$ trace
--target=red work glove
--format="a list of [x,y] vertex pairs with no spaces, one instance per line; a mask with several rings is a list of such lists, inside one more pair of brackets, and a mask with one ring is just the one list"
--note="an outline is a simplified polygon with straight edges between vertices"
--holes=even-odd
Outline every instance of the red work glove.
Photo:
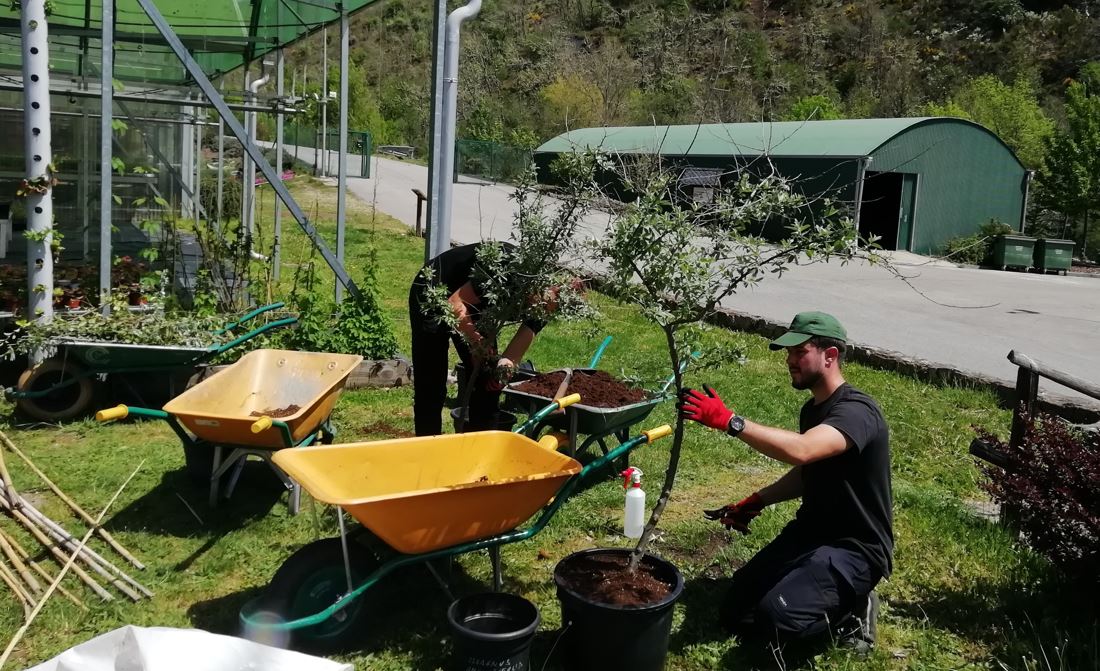
[[686,388],[681,391],[677,408],[684,419],[692,420],[714,429],[724,431],[728,430],[729,420],[735,413],[726,406],[710,385],[703,385],[704,393],[694,389]]
[[703,510],[704,515],[707,519],[720,521],[727,529],[736,530],[744,534],[749,534],[749,523],[758,516],[766,505],[757,492],[748,497],[736,503],[732,503],[716,510]]

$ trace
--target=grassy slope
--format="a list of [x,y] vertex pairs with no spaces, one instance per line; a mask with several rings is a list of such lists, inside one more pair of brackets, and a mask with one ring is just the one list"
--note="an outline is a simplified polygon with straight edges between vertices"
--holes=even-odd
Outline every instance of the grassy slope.
[[[1009,416],[986,394],[969,390],[934,388],[888,373],[851,365],[848,379],[880,400],[892,427],[898,572],[883,588],[882,646],[870,662],[856,662],[833,650],[815,662],[820,669],[891,669],[996,668],[994,658],[1015,669],[1048,667],[1027,663],[1049,653],[1052,668],[1092,668],[1096,662],[1096,612],[1059,593],[1038,561],[1016,550],[1003,530],[964,514],[960,501],[978,496],[977,471],[966,453],[971,424],[1005,428]],[[257,593],[285,557],[320,534],[333,534],[332,514],[313,516],[309,503],[292,519],[260,466],[249,469],[231,503],[211,511],[205,504],[205,492],[184,477],[180,445],[165,424],[145,422],[100,427],[86,421],[48,428],[3,428],[74,498],[96,511],[140,461],[144,465],[111,514],[108,528],[150,567],[138,577],[158,595],[151,602],[102,604],[85,594],[91,610],[85,613],[57,598],[47,607],[17,651],[17,665],[39,662],[81,641],[126,623],[202,628],[231,634],[239,607]],[[793,514],[793,503],[765,512],[749,537],[731,536],[700,517],[699,508],[737,499],[783,472],[739,443],[690,427],[678,485],[664,522],[658,550],[678,563],[689,583],[676,617],[668,667],[672,669],[747,668],[743,653],[711,624],[724,581],[734,566],[767,542]],[[621,545],[622,490],[606,481],[577,495],[538,538],[505,548],[506,588],[538,603],[544,622],[533,657],[540,665],[554,644],[559,617],[550,578],[554,563],[568,552],[593,545]],[[425,575],[417,572],[399,584],[400,598],[374,605],[379,615],[360,653],[342,657],[362,669],[431,669],[446,662],[445,599]],[[747,354],[746,364],[689,376],[691,383],[710,382],[744,415],[765,423],[793,427],[804,395],[789,388],[782,363],[757,337],[711,329],[709,337],[739,344]],[[420,260],[422,245],[398,223],[352,200],[347,257],[354,276],[372,235],[379,253],[379,285],[403,348],[408,349],[406,290]],[[615,335],[600,367],[656,381],[664,371],[661,339],[632,309],[594,295],[604,315],[599,332]],[[348,391],[339,403],[335,417],[342,438],[375,439],[412,431],[409,389]],[[598,343],[589,324],[553,324],[539,339],[530,355],[542,370],[586,361]],[[332,189],[303,180],[293,187],[307,210],[317,202],[322,231],[332,240]],[[480,555],[461,558],[457,591],[469,591],[488,578],[488,562]],[[660,443],[637,452],[633,462],[647,472],[651,498],[666,458]],[[301,234],[287,231],[283,288],[306,253]],[[22,617],[12,599],[0,600],[0,632],[14,632]],[[23,465],[8,457],[16,484],[33,495],[42,490]],[[646,424],[672,421],[673,404],[663,404]],[[70,519],[48,496],[42,496],[55,520]],[[197,511],[201,524],[183,505],[181,497]],[[16,526],[5,518],[0,525],[12,532]],[[1054,654],[1064,645],[1061,667]]]

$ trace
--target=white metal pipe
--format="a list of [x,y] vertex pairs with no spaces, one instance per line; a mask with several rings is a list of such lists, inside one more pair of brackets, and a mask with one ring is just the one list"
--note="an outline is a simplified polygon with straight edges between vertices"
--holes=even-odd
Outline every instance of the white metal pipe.
[[[242,159],[244,163],[243,186],[243,207],[244,227],[250,237],[254,232],[255,224],[255,183],[256,167],[246,153],[242,153]],[[271,74],[266,71],[265,64],[261,64],[261,77],[250,83],[248,87],[250,100],[255,100],[258,90],[270,80]],[[246,127],[248,140],[254,144],[257,142],[257,133],[256,124],[257,114],[249,111],[246,115]]]
[[320,142],[321,160],[323,164],[320,169],[319,175],[323,177],[328,175],[329,159],[327,141],[327,115],[328,93],[328,72],[327,49],[327,23],[322,32],[322,72],[321,117],[321,137]]
[[[346,209],[348,126],[349,30],[349,21],[347,12],[342,10],[340,22],[340,62],[339,85],[339,132],[338,165],[337,222],[336,257],[342,264],[344,256]],[[336,279],[334,293],[335,301],[338,305],[342,299],[343,285]]]
[[433,256],[437,256],[449,249],[451,238],[451,226],[455,140],[456,130],[460,40],[461,24],[479,14],[482,0],[471,0],[468,4],[453,11],[448,15],[444,62],[442,128],[440,142],[439,169],[437,175],[439,189],[437,229],[433,234]]
[[439,211],[438,205],[440,178],[439,164],[441,152],[442,117],[443,61],[445,46],[447,7],[447,0],[433,0],[432,75],[431,97],[429,161],[427,192],[428,191],[425,238],[425,261],[429,260],[433,255]]
[[49,321],[53,315],[53,271],[51,239],[53,225],[52,178],[50,167],[52,160],[49,84],[49,52],[45,0],[24,0],[21,13],[24,90],[24,138],[26,179],[32,187],[25,195],[28,235],[26,239],[27,248],[28,318]]
[[[280,101],[280,106],[276,114],[276,172],[281,179],[283,172],[284,130],[284,115],[281,108],[285,91],[284,55],[283,50],[276,50],[276,94]],[[273,260],[272,277],[275,282],[280,281],[281,249],[281,231],[282,205],[276,197],[274,204],[275,208],[274,217],[273,246],[272,251]],[[281,10],[281,4],[276,7]]]

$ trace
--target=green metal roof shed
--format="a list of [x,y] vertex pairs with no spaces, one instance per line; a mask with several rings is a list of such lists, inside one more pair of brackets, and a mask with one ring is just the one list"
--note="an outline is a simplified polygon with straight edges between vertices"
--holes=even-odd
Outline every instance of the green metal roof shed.
[[797,180],[804,193],[812,196],[825,195],[851,204],[863,235],[879,235],[883,248],[928,253],[941,247],[949,238],[974,233],[980,225],[993,217],[1022,231],[1029,175],[1012,150],[991,131],[970,121],[952,118],[900,118],[882,119],[593,128],[578,129],[555,137],[537,148],[535,160],[543,175],[553,156],[574,150],[597,149],[613,154],[660,155],[665,165],[714,170],[726,174],[757,168],[765,156],[780,173]]

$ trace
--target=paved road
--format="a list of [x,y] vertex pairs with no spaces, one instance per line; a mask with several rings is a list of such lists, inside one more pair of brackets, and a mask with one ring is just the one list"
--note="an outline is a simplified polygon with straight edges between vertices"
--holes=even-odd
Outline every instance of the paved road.
[[[897,254],[895,264],[910,278],[907,285],[883,268],[858,265],[821,264],[797,268],[778,281],[765,281],[760,287],[732,297],[724,306],[740,312],[784,322],[799,310],[818,309],[833,313],[844,323],[853,342],[904,353],[932,362],[1014,383],[1016,368],[1005,359],[1012,348],[1061,370],[1100,383],[1100,358],[1095,351],[1100,342],[1100,279],[1040,275],[959,268],[908,254]],[[463,244],[486,238],[508,238],[513,210],[509,188],[465,179],[455,186],[452,239]],[[416,200],[410,189],[427,190],[427,168],[395,160],[374,158],[371,179],[349,178],[349,191],[409,225],[415,225]],[[1053,383],[1043,382],[1041,391],[1083,399],[1080,395]],[[584,228],[599,232],[605,217],[592,217]],[[303,160],[312,160],[312,149],[302,151]]]

